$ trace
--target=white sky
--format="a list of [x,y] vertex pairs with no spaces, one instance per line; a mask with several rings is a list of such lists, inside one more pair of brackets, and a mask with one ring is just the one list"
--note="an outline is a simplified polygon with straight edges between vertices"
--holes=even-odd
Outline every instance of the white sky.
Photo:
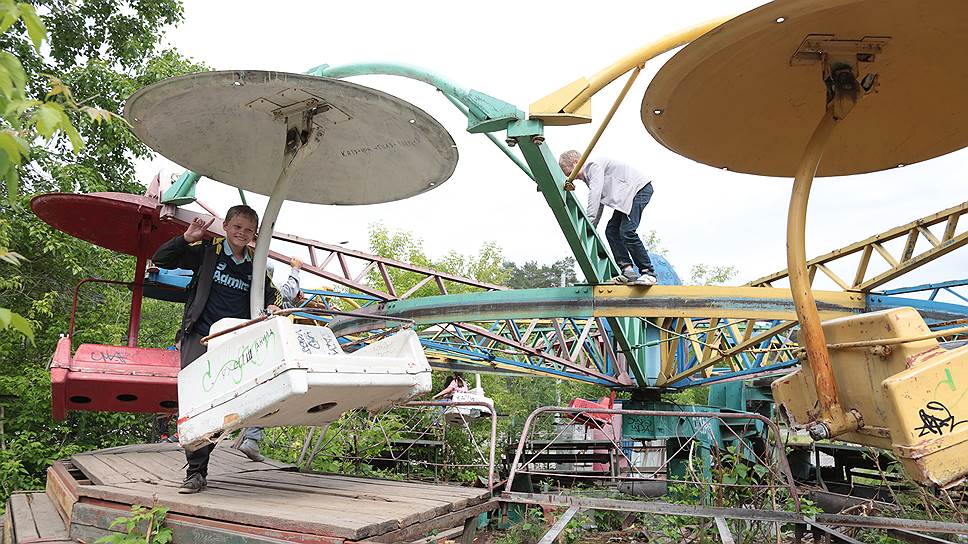
[[[462,86],[505,100],[526,112],[530,103],[583,76],[590,76],[623,55],[666,34],[718,16],[745,11],[763,2],[736,0],[679,0],[675,2],[564,1],[475,3],[431,1],[314,2],[310,1],[186,0],[185,22],[167,33],[163,42],[215,69],[259,69],[300,72],[325,62],[333,66],[370,61],[405,63],[429,69]],[[461,155],[455,174],[443,187],[409,200],[373,206],[343,207],[285,203],[276,229],[366,251],[368,225],[375,223],[410,231],[423,240],[428,254],[436,258],[450,250],[474,254],[486,240],[498,243],[510,260],[550,262],[571,254],[559,229],[535,184],[482,135],[467,134],[465,117],[428,85],[389,76],[366,76],[351,79],[406,99],[436,117],[453,135]],[[656,230],[669,259],[685,279],[692,264],[733,265],[739,269],[738,284],[785,267],[785,218],[792,181],[724,172],[678,156],[654,141],[641,124],[638,111],[645,88],[668,54],[648,64],[593,153],[627,161],[654,178],[655,196],[643,215],[641,231]],[[807,240],[808,256],[820,254],[965,201],[964,170],[968,164],[968,150],[889,172],[816,181],[811,198]],[[593,125],[546,128],[547,143],[555,154],[570,148],[583,149],[624,83],[623,77],[593,99]],[[960,279],[968,276],[968,249],[962,249],[898,280],[886,287]],[[220,211],[239,201],[236,190],[206,179],[198,188],[198,198]],[[139,177],[147,182],[161,167],[180,174],[182,168],[160,159],[139,166]],[[250,195],[249,201],[261,212],[267,199]],[[849,279],[853,275],[844,268],[837,270]]]

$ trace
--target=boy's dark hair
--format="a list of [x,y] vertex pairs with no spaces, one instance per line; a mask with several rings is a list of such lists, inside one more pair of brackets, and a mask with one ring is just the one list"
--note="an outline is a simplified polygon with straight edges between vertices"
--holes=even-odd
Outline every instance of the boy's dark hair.
[[224,222],[228,222],[237,215],[242,215],[251,219],[258,225],[259,223],[259,217],[257,212],[252,208],[243,204],[230,207],[226,214]]

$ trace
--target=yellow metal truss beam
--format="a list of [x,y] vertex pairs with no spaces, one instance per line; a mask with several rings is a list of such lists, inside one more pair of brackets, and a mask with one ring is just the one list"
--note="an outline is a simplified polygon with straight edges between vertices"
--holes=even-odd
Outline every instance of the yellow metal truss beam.
[[[968,213],[968,201],[958,205],[913,221],[807,261],[812,280],[818,270],[844,290],[866,293],[910,271],[968,244],[968,231],[956,235],[959,220]],[[832,262],[858,253],[862,254],[853,276],[849,282],[832,271],[828,265]],[[752,281],[748,285],[754,287],[771,287],[773,282],[786,278],[788,274],[785,269]],[[879,274],[868,277],[871,257],[875,252],[889,265],[889,269]],[[905,242],[899,257],[895,257],[883,244],[905,237]],[[918,240],[923,238],[932,247],[916,255],[915,251]],[[940,239],[928,229],[944,223],[944,231]]]

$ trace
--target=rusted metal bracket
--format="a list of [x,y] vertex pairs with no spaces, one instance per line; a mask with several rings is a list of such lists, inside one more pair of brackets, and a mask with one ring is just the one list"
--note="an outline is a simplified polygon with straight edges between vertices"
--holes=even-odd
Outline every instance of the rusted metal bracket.
[[890,37],[875,36],[858,39],[838,39],[832,34],[811,34],[806,36],[790,60],[790,66],[812,65],[827,59],[842,61],[853,59],[851,66],[856,67],[857,63],[870,63],[875,61],[877,55],[881,53],[884,47],[891,39]]

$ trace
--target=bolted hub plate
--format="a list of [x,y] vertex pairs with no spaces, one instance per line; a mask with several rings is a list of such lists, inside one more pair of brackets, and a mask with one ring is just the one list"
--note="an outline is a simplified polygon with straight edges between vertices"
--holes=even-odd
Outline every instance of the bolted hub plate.
[[257,71],[221,71],[201,73],[167,79],[139,90],[126,102],[125,115],[137,136],[151,148],[179,164],[209,178],[266,196],[271,193],[283,167],[288,127],[298,129],[302,138],[318,138],[319,145],[302,148],[311,155],[303,158],[292,174],[292,186],[286,198],[294,201],[324,204],[371,204],[404,199],[438,187],[452,175],[459,157],[452,137],[433,117],[410,103],[377,90],[344,81],[292,73]]
[[872,86],[832,134],[819,167],[819,176],[837,176],[877,171],[938,157],[968,145],[968,108],[964,107],[968,89],[968,63],[963,58],[968,46],[968,2],[961,0],[776,0],[729,21],[686,46],[660,69],[643,98],[641,117],[650,134],[670,150],[710,166],[743,173],[788,177],[794,175],[807,141],[826,108],[823,55],[833,62],[856,61],[857,79]]

